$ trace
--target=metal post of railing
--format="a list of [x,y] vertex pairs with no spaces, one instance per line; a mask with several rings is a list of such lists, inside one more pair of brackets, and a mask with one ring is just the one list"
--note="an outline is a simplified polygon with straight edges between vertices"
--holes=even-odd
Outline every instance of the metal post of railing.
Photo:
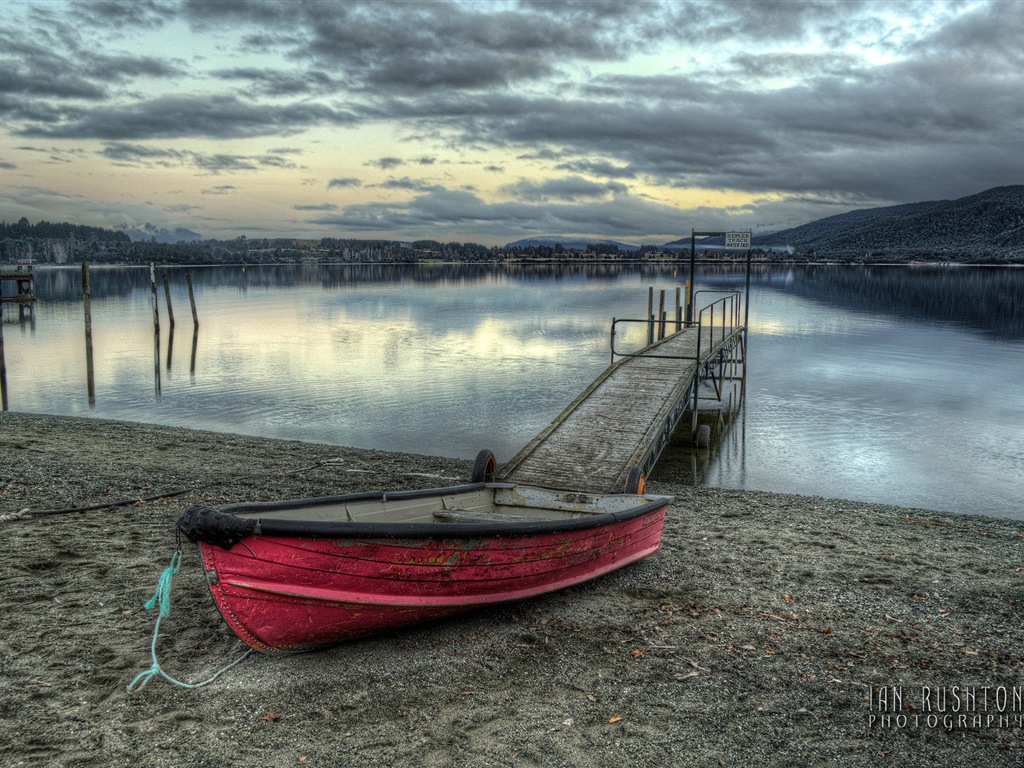
[[648,334],[647,343],[650,344],[654,342],[653,307],[653,293],[654,289],[653,286],[649,286],[648,291],[648,301],[647,318],[649,319],[650,323],[648,327]]
[[727,314],[725,306],[723,304],[722,319],[722,342],[724,343],[726,336],[725,332],[726,330],[726,318]]
[[665,308],[665,289],[660,290],[658,315],[658,319],[660,322],[658,333],[658,340],[664,339],[665,335],[665,326],[664,322]]
[[697,428],[698,414],[698,402],[699,376],[701,356],[702,325],[703,315],[703,309],[698,313],[697,326],[697,337],[696,366],[694,372],[693,385],[693,400],[691,426],[691,440],[695,437]]

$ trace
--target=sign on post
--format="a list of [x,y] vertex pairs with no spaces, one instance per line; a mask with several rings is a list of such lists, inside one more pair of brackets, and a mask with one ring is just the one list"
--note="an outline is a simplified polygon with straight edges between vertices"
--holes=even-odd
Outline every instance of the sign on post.
[[751,232],[726,232],[725,237],[725,248],[751,249]]

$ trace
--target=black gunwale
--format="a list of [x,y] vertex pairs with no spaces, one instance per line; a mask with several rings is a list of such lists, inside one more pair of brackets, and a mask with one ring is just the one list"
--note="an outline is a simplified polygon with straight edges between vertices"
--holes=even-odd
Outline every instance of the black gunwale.
[[[627,521],[666,507],[673,499],[668,496],[660,496],[655,499],[621,511],[564,520],[462,523],[372,523],[330,522],[307,520],[281,520],[257,518],[257,532],[262,535],[309,538],[334,538],[441,539],[495,537],[518,537],[587,530]],[[412,499],[473,492],[487,488],[513,488],[515,484],[501,483],[477,483],[449,487],[392,492],[376,491],[333,496],[264,502],[234,503],[212,507],[218,514],[253,521],[252,517],[240,518],[236,513],[254,514],[263,511],[293,510],[323,505],[363,501]],[[606,496],[615,494],[585,494],[596,496]],[[204,541],[201,530],[196,537]]]

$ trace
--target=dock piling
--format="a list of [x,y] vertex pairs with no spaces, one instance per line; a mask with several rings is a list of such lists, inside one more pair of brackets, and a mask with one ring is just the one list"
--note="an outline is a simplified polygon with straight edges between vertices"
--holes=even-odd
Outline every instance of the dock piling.
[[199,324],[191,275],[187,273],[185,275],[191,307],[195,330],[198,330]]
[[653,286],[648,286],[648,300],[647,317],[649,321],[647,340],[648,345],[654,343],[654,323],[653,294],[654,290]]
[[4,347],[3,322],[1,314],[0,316],[0,410],[5,412],[8,411],[8,396]]
[[83,304],[86,350],[87,384],[88,403],[90,407],[95,407],[95,387],[93,353],[92,327],[91,320],[91,289],[88,262],[82,262]]
[[172,306],[171,297],[169,286],[169,282],[166,272],[162,276],[163,283],[165,291],[165,296],[171,331],[173,330],[175,323]]
[[150,268],[152,303],[153,321],[155,333],[159,334],[159,316],[157,294],[157,288],[155,274],[155,264],[151,263]]
[[658,315],[659,325],[657,338],[660,340],[665,338],[665,290],[661,288],[660,293]]

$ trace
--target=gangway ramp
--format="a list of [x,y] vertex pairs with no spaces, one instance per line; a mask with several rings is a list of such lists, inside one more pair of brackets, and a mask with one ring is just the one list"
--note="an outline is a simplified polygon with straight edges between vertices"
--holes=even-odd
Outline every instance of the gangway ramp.
[[597,492],[622,492],[631,468],[640,467],[645,475],[652,469],[684,413],[695,406],[697,387],[707,378],[720,376],[724,367],[744,351],[744,328],[738,325],[698,322],[613,363],[515,456],[498,469],[497,479],[538,486]]

